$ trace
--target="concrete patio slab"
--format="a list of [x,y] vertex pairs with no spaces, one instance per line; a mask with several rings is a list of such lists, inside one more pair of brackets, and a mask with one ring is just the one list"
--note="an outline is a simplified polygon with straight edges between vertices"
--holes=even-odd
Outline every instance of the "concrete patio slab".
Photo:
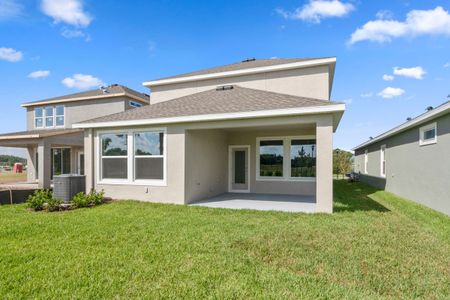
[[314,196],[281,195],[275,194],[251,194],[229,193],[225,193],[214,197],[190,204],[193,206],[202,206],[214,208],[243,209],[247,209],[267,211],[299,212],[310,213],[314,213],[316,204]]

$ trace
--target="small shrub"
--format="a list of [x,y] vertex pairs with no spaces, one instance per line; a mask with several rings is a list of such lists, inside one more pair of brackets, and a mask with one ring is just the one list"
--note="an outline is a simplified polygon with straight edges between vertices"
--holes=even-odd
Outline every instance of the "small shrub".
[[74,207],[79,208],[85,207],[89,206],[88,200],[86,194],[83,192],[81,192],[77,194],[72,198],[72,201],[71,201]]
[[87,194],[87,195],[83,192],[81,192],[75,195],[72,200],[72,204],[77,208],[88,207],[102,204],[104,201],[104,193],[103,191],[99,192],[97,192],[94,190]]
[[59,199],[53,198],[53,197],[49,199],[48,198],[47,203],[46,210],[50,212],[56,211],[60,210],[60,205],[61,205],[63,201]]
[[27,200],[27,207],[28,207],[36,211],[39,211],[44,209],[44,204],[47,203],[53,199],[53,197],[51,191],[47,190],[36,190],[33,195],[30,195]]

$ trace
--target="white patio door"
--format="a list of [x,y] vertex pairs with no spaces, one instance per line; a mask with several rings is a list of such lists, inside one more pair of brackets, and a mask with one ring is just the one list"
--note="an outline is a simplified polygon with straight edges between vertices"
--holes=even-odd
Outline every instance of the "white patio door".
[[250,191],[250,152],[250,146],[247,145],[243,146],[229,146],[229,192],[236,192],[249,193]]

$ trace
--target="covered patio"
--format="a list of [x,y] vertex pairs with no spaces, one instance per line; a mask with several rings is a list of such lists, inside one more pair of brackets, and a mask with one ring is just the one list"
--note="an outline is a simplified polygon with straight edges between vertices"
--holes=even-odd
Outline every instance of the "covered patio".
[[82,172],[84,168],[84,158],[83,154],[84,144],[84,136],[82,130],[78,129],[49,129],[47,130],[34,130],[4,134],[0,135],[0,147],[25,148],[27,151],[27,183],[34,184],[39,188],[51,188],[53,175],[78,173]]
[[190,204],[193,206],[200,206],[214,208],[239,209],[245,209],[267,211],[297,212],[310,213],[314,213],[316,205],[315,196],[303,196],[274,194],[263,194],[249,193],[245,194],[241,193],[226,193],[201,201]]

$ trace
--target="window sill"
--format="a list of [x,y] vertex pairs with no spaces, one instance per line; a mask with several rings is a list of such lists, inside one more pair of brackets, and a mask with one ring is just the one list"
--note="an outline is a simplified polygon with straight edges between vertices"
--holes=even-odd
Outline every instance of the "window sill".
[[101,181],[97,181],[97,185],[118,185],[139,186],[154,186],[163,187],[167,186],[167,182],[164,180],[153,180],[149,181],[141,180],[136,181],[120,180],[103,180]]
[[436,144],[437,142],[437,140],[434,140],[430,141],[420,141],[419,144],[420,146],[424,146]]
[[287,178],[283,177],[276,178],[278,177],[258,177],[257,176],[256,181],[266,181],[285,182],[316,182],[316,177],[291,177]]

